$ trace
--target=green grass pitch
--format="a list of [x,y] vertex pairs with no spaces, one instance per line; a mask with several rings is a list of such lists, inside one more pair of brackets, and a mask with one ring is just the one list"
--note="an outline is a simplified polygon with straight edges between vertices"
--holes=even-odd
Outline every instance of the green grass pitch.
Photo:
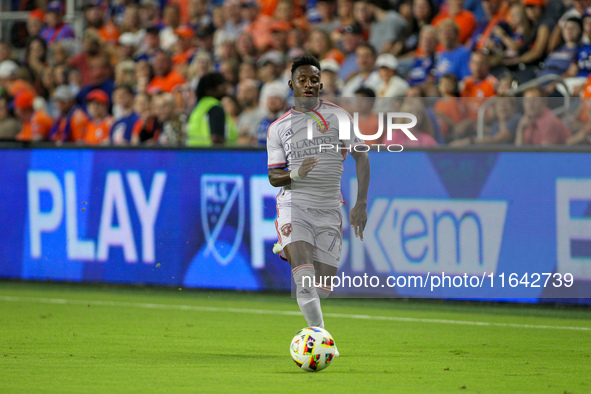
[[326,326],[334,337],[342,355],[321,373],[307,373],[299,370],[289,355],[289,343],[294,334],[306,325],[294,299],[285,294],[191,291],[174,289],[94,286],[42,283],[0,282],[0,393],[66,393],[291,392],[345,393],[404,392],[505,392],[580,393],[591,392],[591,309],[424,301],[328,299],[323,304]]

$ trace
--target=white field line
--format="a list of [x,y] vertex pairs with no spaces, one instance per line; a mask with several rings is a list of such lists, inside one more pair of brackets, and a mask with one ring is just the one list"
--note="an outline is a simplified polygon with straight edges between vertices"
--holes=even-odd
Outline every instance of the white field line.
[[[297,311],[289,311],[258,309],[214,307],[186,305],[141,303],[112,301],[90,300],[75,300],[55,298],[43,298],[11,296],[0,296],[0,301],[11,302],[22,302],[52,304],[127,307],[146,309],[179,310],[190,311],[216,312],[272,315],[301,316],[301,312]],[[403,322],[420,323],[431,323],[475,326],[525,328],[582,331],[591,331],[591,327],[569,326],[561,326],[526,324],[471,321],[401,317],[351,314],[331,313],[324,313],[324,317],[363,320],[373,320]]]

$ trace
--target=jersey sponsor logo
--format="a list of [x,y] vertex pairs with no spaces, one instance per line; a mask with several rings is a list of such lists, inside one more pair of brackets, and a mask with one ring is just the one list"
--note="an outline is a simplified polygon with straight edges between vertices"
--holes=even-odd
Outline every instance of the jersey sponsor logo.
[[[201,178],[201,218],[207,244],[204,256],[213,255],[217,262],[223,266],[227,265],[235,256],[242,242],[245,224],[245,206],[244,183],[243,177],[239,175],[222,175],[204,174]],[[229,234],[233,234],[234,240],[228,239]],[[229,242],[230,248],[226,247]]]

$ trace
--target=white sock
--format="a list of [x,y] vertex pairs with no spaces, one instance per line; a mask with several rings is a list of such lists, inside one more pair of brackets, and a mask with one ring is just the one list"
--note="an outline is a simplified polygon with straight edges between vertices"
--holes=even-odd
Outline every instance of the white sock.
[[328,298],[331,294],[332,292],[329,288],[321,286],[316,286],[316,290],[318,295],[321,300],[324,299]]
[[292,271],[293,276],[296,287],[296,295],[298,304],[309,326],[324,327],[323,318],[318,294],[314,286],[315,276],[315,272],[313,264],[304,264],[294,268]]

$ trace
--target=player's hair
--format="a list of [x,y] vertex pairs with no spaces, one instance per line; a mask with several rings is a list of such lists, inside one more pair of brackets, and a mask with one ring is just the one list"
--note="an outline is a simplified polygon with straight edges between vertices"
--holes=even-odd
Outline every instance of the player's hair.
[[208,92],[216,89],[220,85],[225,83],[226,81],[224,77],[221,73],[217,72],[212,72],[206,74],[200,78],[198,85],[196,89],[196,95],[197,101],[201,100],[203,97],[207,96]]
[[316,57],[306,55],[308,56],[303,56],[295,60],[291,68],[291,74],[292,76],[299,67],[308,65],[316,67],[320,72],[321,70],[320,63],[318,59]]

